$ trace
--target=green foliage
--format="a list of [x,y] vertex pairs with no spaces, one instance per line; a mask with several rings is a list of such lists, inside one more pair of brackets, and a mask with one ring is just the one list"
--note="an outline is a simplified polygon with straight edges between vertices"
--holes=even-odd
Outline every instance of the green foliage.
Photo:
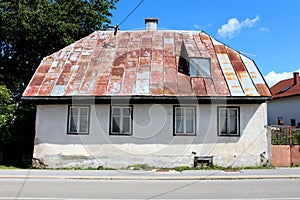
[[[84,37],[96,30],[99,30],[103,23],[110,23],[111,11],[117,8],[115,6],[119,0],[0,0],[0,85],[4,85],[11,91],[11,95],[1,86],[0,144],[16,145],[15,151],[16,155],[13,156],[11,151],[6,152],[11,160],[22,158],[22,153],[32,151],[34,137],[35,107],[27,104],[21,101],[21,96],[26,86],[29,82],[33,74],[43,58]],[[13,105],[12,96],[15,102]],[[14,104],[17,105],[14,110]]]
[[98,170],[115,170],[117,169],[103,166],[99,166],[95,169]]
[[293,130],[292,133],[292,145],[300,145],[300,131],[298,130],[299,131]]
[[299,145],[300,143],[300,133],[299,129],[295,129],[291,130],[291,134],[289,128],[284,127],[277,130],[272,130],[272,144],[275,145],[290,145],[290,141],[291,141],[291,145]]
[[21,169],[18,167],[12,166],[0,165],[0,169]]
[[[80,166],[74,167],[56,168],[46,168],[47,170],[51,169],[49,170],[116,170],[116,169],[108,167],[102,166],[103,165],[96,167],[84,167]],[[37,169],[42,169],[40,168],[34,168]]]
[[9,130],[13,124],[15,109],[15,105],[13,99],[11,98],[11,94],[9,89],[7,89],[5,85],[0,85],[0,143],[2,144],[7,143],[10,139],[11,141],[12,137],[9,131]]
[[175,167],[174,170],[181,172],[185,170],[192,170],[192,168],[188,166],[178,166],[180,167]]
[[111,10],[115,9],[115,4],[119,1],[117,0],[61,0],[3,0],[0,3],[0,45],[1,49],[0,58],[0,68],[3,80],[12,91],[15,97],[20,97],[22,92],[32,76],[35,70],[38,66],[42,58],[95,31],[100,29],[104,22],[110,23]]
[[150,171],[154,169],[155,168],[147,164],[133,164],[135,165],[130,165],[127,167],[128,169],[137,170],[141,170]]

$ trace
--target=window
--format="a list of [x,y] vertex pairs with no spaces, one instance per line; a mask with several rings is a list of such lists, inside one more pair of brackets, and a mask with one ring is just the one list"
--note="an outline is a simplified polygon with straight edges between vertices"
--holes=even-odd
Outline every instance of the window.
[[218,107],[218,130],[219,136],[239,136],[239,108],[237,107]]
[[190,58],[190,76],[193,77],[197,77],[210,78],[211,76],[211,68],[210,59],[208,58]]
[[296,126],[296,119],[290,119],[290,122],[291,126]]
[[69,106],[68,125],[68,134],[88,134],[89,132],[89,113],[90,107],[88,106]]
[[175,123],[174,130],[174,135],[195,135],[195,122],[196,124],[195,115],[195,107],[174,107],[174,113],[175,111],[174,118],[174,125]]
[[132,133],[132,106],[112,106],[111,111],[111,134],[114,135],[131,135]]

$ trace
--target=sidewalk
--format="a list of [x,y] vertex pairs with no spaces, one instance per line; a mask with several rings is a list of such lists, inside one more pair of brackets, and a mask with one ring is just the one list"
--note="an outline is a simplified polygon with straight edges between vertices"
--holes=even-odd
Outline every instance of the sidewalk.
[[0,170],[0,178],[11,178],[42,179],[82,179],[105,180],[222,180],[245,179],[300,179],[300,167],[296,168],[283,168],[269,169],[249,170],[233,171],[211,170],[189,170],[181,172],[173,171],[150,171],[128,170]]

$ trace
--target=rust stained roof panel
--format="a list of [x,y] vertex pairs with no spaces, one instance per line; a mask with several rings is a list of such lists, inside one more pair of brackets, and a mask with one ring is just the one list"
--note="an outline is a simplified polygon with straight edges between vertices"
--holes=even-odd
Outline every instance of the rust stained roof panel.
[[[203,32],[181,31],[158,31],[119,31],[117,37],[110,32],[97,31],[90,35],[43,59],[32,79],[25,91],[23,96],[52,96],[93,95],[97,96],[118,95],[133,95],[174,96],[178,95],[185,96],[219,96],[268,95],[269,91],[257,68],[253,62],[232,49],[228,49],[222,44]],[[205,57],[211,59],[211,78],[192,78],[177,71],[183,45],[185,50],[184,54],[190,57]],[[252,81],[259,94],[254,94]]]
[[230,48],[226,47],[227,53],[228,51],[229,58],[231,61],[233,67],[236,72],[237,76],[238,77],[244,92],[246,95],[247,96],[257,96],[259,95],[247,71],[245,66],[244,66],[243,62],[240,57],[238,52],[234,51]]
[[202,32],[201,34],[200,32],[200,38],[204,45],[210,55],[211,61],[211,69],[212,77],[214,84],[216,92],[216,95],[225,96],[231,95],[230,94],[230,93],[222,71],[213,46],[210,36]]
[[243,55],[241,55],[242,60],[245,65],[253,83],[254,83],[257,90],[261,96],[271,96],[271,95],[270,91],[263,78],[259,71],[254,62],[245,56]]
[[230,92],[232,96],[243,96],[245,95],[242,89],[239,81],[237,77],[234,69],[230,62],[229,58],[227,54],[217,54],[218,59],[225,78]]

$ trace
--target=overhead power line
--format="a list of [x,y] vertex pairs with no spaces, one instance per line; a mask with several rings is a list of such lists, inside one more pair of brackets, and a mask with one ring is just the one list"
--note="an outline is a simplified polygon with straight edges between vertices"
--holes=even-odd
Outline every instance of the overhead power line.
[[145,0],[141,0],[133,10],[120,22],[122,23],[115,25],[117,26],[110,26],[107,24],[103,26],[103,30],[112,29],[114,30],[114,35],[116,35],[118,30],[119,30],[120,25],[124,23],[129,17],[131,15],[132,15],[143,2]]
[[122,20],[119,24],[118,26],[122,26],[120,25],[123,24],[127,19],[128,17],[129,19],[130,15],[132,15],[137,9],[144,1],[145,0],[141,0],[137,6]]

